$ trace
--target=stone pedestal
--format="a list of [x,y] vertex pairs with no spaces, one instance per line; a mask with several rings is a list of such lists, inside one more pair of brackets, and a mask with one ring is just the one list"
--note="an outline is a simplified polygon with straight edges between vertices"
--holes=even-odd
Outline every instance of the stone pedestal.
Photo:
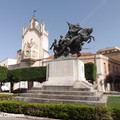
[[45,85],[60,86],[74,86],[75,82],[87,81],[85,79],[84,64],[83,62],[78,59],[74,59],[76,60],[58,60],[52,61],[48,64],[47,69],[47,83],[46,81]]
[[46,103],[63,103],[82,104],[86,104],[95,105],[104,104],[105,106],[105,102],[101,101],[100,101],[103,95],[102,93],[97,93],[96,89],[95,91],[93,85],[88,82],[85,80],[84,71],[84,63],[81,61],[77,59],[76,60],[70,59],[72,60],[57,60],[51,61],[47,67],[47,81],[43,82],[41,86],[33,88],[26,93],[25,94],[21,94],[21,96],[16,98],[17,99],[31,102]]

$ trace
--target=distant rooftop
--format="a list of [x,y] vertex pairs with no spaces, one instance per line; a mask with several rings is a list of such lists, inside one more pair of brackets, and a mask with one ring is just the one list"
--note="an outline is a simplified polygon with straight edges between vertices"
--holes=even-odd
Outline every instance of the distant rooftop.
[[120,61],[120,48],[118,47],[108,47],[104,49],[102,49],[97,51],[97,54],[101,54],[106,56],[117,61]]
[[108,48],[101,49],[97,51],[97,53],[102,54],[108,53],[109,51],[109,53],[112,52],[120,51],[120,48],[118,47],[106,47]]

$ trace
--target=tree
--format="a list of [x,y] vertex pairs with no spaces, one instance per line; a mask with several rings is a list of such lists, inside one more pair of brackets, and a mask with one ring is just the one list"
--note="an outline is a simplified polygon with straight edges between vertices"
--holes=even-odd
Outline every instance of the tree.
[[13,74],[12,70],[8,70],[7,78],[6,82],[10,82],[10,89],[11,93],[13,90],[14,82],[18,82],[13,79]]
[[2,66],[0,66],[0,92],[1,90],[2,82],[6,80],[7,78],[8,69],[6,67]]
[[7,81],[11,83],[11,93],[13,90],[13,86],[14,82],[27,81],[28,81],[28,86],[29,90],[32,86],[30,85],[33,85],[33,81],[44,82],[46,79],[46,67],[33,67],[29,68],[24,68],[16,69],[8,70],[8,77]]

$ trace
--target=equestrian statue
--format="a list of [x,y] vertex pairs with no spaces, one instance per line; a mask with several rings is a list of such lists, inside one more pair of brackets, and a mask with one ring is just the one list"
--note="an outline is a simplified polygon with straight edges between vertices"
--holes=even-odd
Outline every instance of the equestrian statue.
[[93,32],[93,28],[83,28],[79,26],[81,25],[77,24],[75,25],[68,22],[67,23],[69,27],[69,29],[66,35],[64,36],[60,35],[60,39],[59,40],[55,39],[50,48],[51,50],[53,47],[54,57],[55,58],[57,58],[61,56],[65,56],[65,57],[69,55],[70,54],[77,54],[77,57],[80,57],[81,53],[79,52],[82,50],[82,46],[83,46],[85,42],[90,43],[92,39],[95,40],[95,38],[90,34]]

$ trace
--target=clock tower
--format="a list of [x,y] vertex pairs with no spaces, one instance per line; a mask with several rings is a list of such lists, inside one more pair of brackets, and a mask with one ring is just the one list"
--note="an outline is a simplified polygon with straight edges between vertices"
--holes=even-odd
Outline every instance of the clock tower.
[[34,66],[34,63],[36,67],[37,65],[38,67],[37,62],[43,59],[48,57],[49,56],[48,49],[48,33],[45,29],[45,23],[43,19],[40,25],[39,24],[36,18],[35,17],[34,15],[30,21],[30,26],[28,27],[25,25],[24,24],[22,36],[22,41],[21,56],[21,62],[30,66]]

